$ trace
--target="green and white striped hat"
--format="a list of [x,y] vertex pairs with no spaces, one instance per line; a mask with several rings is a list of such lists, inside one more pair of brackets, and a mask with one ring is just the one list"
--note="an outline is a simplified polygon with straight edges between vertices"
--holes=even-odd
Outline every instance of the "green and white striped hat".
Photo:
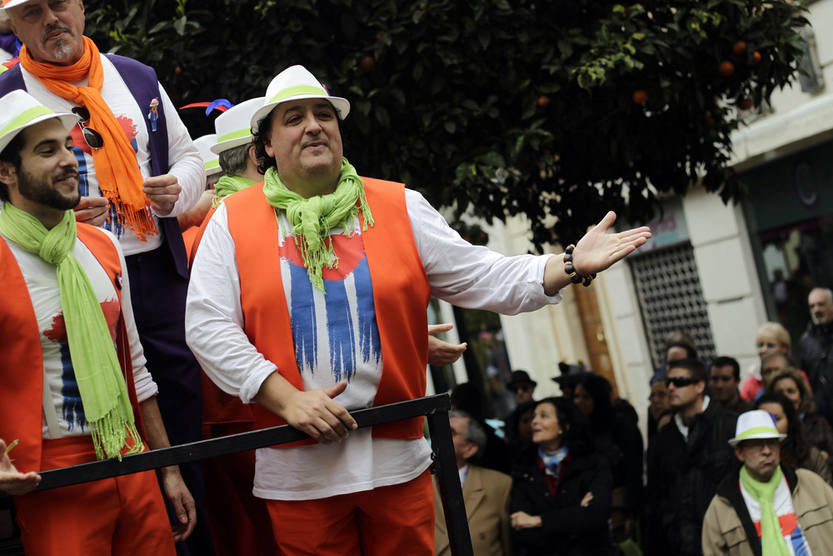
[[224,112],[215,119],[214,124],[218,142],[211,148],[212,152],[217,154],[235,147],[251,143],[253,138],[251,124],[252,115],[264,104],[264,97],[257,97],[240,103],[233,106]]
[[338,113],[340,119],[344,120],[350,112],[350,103],[344,98],[331,96],[324,85],[319,82],[307,69],[300,65],[294,65],[281,72],[272,80],[267,89],[262,107],[255,112],[251,119],[251,129],[257,129],[259,122],[270,114],[273,109],[279,104],[290,101],[314,98],[320,98],[328,100]]
[[217,137],[214,133],[202,136],[192,141],[197,148],[204,163],[205,175],[206,178],[221,172],[222,170],[219,164],[219,156],[212,151],[212,147],[216,145]]
[[78,123],[78,118],[72,113],[56,113],[39,102],[33,97],[23,90],[15,90],[0,98],[0,153],[4,150],[8,145],[23,129],[52,118],[58,118],[68,131]]
[[768,412],[761,410],[752,410],[741,414],[738,418],[736,426],[736,436],[728,441],[733,447],[745,440],[764,439],[776,439],[783,440],[787,436],[778,432],[775,423],[775,418]]

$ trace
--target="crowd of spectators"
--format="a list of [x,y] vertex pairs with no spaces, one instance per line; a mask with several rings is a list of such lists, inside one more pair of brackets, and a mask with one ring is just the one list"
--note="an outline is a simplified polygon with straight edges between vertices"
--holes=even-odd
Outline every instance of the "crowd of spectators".
[[[451,400],[481,433],[469,436],[483,438],[461,465],[496,469],[511,486],[509,498],[493,506],[495,523],[504,523],[504,532],[490,549],[481,548],[483,554],[556,555],[659,554],[761,554],[760,546],[780,545],[780,535],[763,536],[760,506],[739,507],[738,497],[733,498],[734,510],[758,529],[745,529],[734,546],[720,527],[703,532],[708,509],[739,493],[726,479],[756,472],[775,461],[790,489],[795,490],[798,479],[825,485],[818,496],[833,496],[830,455],[833,451],[833,430],[824,410],[832,406],[827,389],[833,377],[833,292],[814,288],[809,301],[811,322],[795,348],[786,328],[772,321],[761,325],[754,339],[759,361],[744,371],[734,356],[721,355],[706,361],[699,357],[693,339],[681,331],[668,335],[665,359],[652,376],[646,424],[647,448],[643,443],[636,412],[626,400],[616,397],[611,383],[601,375],[564,364],[557,378],[563,396],[534,401],[535,383],[526,371],[514,371],[507,387],[515,396],[516,408],[497,431],[483,419],[477,389],[469,383],[456,387]],[[794,548],[802,545],[814,553],[825,545],[815,545],[833,529],[833,515],[806,526],[799,515],[782,535]],[[749,424],[765,415],[771,431],[754,436],[760,428]],[[776,497],[776,511],[794,516],[783,500]],[[822,527],[811,535],[800,532],[814,526]],[[753,482],[739,488],[745,497]]]

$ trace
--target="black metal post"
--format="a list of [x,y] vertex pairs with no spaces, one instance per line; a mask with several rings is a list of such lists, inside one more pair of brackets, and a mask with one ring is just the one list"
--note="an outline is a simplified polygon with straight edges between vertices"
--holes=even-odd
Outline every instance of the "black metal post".
[[429,413],[427,417],[434,457],[434,467],[445,517],[451,551],[454,556],[473,556],[473,550],[466,515],[466,511],[455,458],[452,441],[452,434],[449,422],[448,406]]

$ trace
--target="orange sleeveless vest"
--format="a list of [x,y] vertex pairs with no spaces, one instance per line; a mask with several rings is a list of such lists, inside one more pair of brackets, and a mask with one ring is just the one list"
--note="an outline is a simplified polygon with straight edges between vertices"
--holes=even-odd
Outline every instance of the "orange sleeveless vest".
[[[427,306],[430,299],[430,287],[416,247],[406,207],[404,185],[362,177],[375,225],[361,233],[371,277],[377,324],[380,335],[383,369],[375,400],[376,406],[421,397],[425,395],[427,355]],[[274,363],[283,377],[300,390],[304,386],[296,361],[290,318],[281,279],[277,221],[274,210],[265,199],[262,183],[231,195],[224,202],[228,216],[228,226],[235,245],[235,254],[240,280],[244,330],[251,342],[265,358]],[[423,436],[423,417],[373,427],[373,436],[383,438],[413,439]],[[286,422],[256,403],[254,409],[257,429]]]
[[[41,471],[43,371],[43,362],[40,337],[36,317],[26,283],[15,258],[5,240],[0,236],[0,307],[0,335],[3,339],[3,346],[0,350],[0,391],[9,402],[0,404],[0,437],[8,444],[18,438],[19,443],[11,455],[18,472]],[[94,226],[77,223],[77,238],[88,247],[113,283],[121,304],[120,263],[117,250],[109,238]],[[116,338],[118,353],[140,434],[145,436],[138,409],[132,372],[132,365],[123,318],[120,317]]]

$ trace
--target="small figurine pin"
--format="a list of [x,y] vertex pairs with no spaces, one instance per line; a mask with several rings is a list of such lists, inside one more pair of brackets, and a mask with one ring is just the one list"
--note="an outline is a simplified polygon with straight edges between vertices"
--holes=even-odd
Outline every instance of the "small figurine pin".
[[147,117],[151,124],[151,131],[156,133],[157,129],[157,123],[159,116],[158,110],[159,102],[159,98],[155,98],[151,100],[149,107],[149,111]]

